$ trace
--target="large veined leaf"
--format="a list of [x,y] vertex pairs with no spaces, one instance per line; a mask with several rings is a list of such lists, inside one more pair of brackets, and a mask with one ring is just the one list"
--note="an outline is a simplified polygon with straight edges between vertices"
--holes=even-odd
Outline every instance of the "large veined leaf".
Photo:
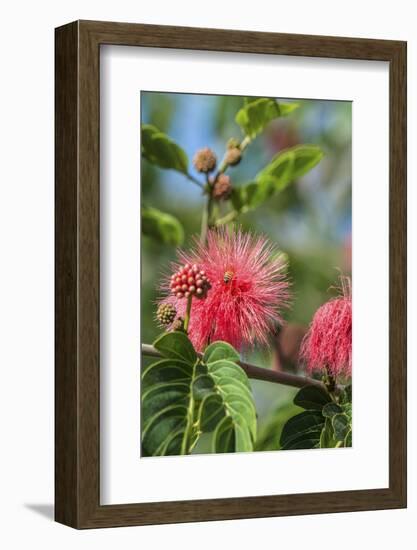
[[[232,346],[224,342],[216,342],[208,346],[204,354],[203,361],[195,381],[196,397],[201,400],[198,416],[201,431],[213,431],[212,448],[214,452],[235,452],[251,451],[256,437],[256,410],[247,375],[237,363],[239,356]],[[201,382],[208,384],[201,393]]]
[[324,419],[320,411],[307,410],[291,418],[285,425],[282,431],[280,443],[283,450],[296,449],[306,449],[319,447],[321,434],[324,426]]
[[188,169],[188,158],[184,150],[174,141],[168,136],[152,125],[143,124],[141,134],[141,145],[142,155],[150,162],[157,165],[162,168],[169,169],[173,169],[186,174]]
[[172,332],[163,335],[154,342],[154,346],[165,357],[146,368],[142,376],[142,449],[144,455],[172,455],[185,454],[190,446],[192,434],[192,414],[190,414],[191,388],[198,357],[191,343],[185,334],[181,332]]
[[279,117],[286,116],[295,110],[299,105],[295,103],[282,103],[270,98],[259,98],[245,101],[245,105],[240,109],[236,115],[235,120],[245,134],[252,139],[262,132],[269,122]]
[[298,391],[294,399],[294,403],[300,407],[309,410],[315,410],[322,411],[324,406],[331,402],[331,398],[329,394],[325,389],[310,385],[306,385]]
[[182,225],[177,218],[172,215],[151,207],[144,206],[141,210],[141,223],[142,233],[147,236],[151,237],[162,243],[177,246],[182,244],[184,239],[184,230]]
[[211,433],[213,452],[251,451],[256,435],[256,411],[248,379],[245,372],[237,363],[239,355],[229,344],[222,342],[213,343],[206,350],[202,358],[197,355],[188,337],[183,332],[171,332],[162,335],[154,342],[154,346],[165,357],[146,368],[142,376],[142,447],[144,455],[168,455],[189,454],[201,433]]

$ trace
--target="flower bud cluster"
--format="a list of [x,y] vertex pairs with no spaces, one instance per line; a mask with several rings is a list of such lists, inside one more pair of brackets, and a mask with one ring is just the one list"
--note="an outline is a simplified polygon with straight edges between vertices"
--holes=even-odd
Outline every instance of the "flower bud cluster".
[[169,303],[163,303],[158,306],[156,316],[159,324],[163,326],[167,326],[171,324],[175,319],[177,312],[175,306]]
[[190,295],[200,299],[206,297],[208,291],[211,287],[211,284],[204,270],[201,270],[197,264],[192,265],[186,264],[171,276],[170,288],[172,293],[178,298],[188,298]]

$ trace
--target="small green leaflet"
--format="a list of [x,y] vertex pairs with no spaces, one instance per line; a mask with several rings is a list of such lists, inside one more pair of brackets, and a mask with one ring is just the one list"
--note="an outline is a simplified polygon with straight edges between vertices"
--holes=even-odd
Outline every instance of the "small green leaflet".
[[324,154],[320,147],[313,145],[299,145],[281,152],[273,158],[271,162],[257,175],[255,181],[234,188],[231,199],[234,207],[237,212],[245,213],[258,207],[264,203],[271,197],[283,191],[290,184],[305,174],[319,163]]
[[326,404],[331,402],[331,397],[325,389],[310,385],[307,385],[300,389],[296,395],[294,399],[294,404],[308,410],[316,410],[321,412],[323,408]]
[[181,245],[184,240],[184,229],[178,219],[172,215],[150,207],[143,206],[141,210],[141,225],[142,233],[164,244],[176,246]]
[[[305,411],[290,418],[286,423],[282,431],[280,442],[283,450],[292,449],[350,447],[352,443],[351,402],[346,401],[346,392],[342,393],[344,400],[340,404],[335,402],[325,388],[311,385],[307,385],[299,390],[294,399],[294,404],[305,409]],[[335,399],[340,400],[340,397]]]
[[256,178],[258,182],[274,180],[274,184],[275,190],[280,191],[284,189],[291,182],[301,177],[317,165],[324,156],[322,149],[316,145],[305,144],[307,145],[298,145],[279,152],[266,167],[260,172]]
[[153,344],[156,349],[164,356],[168,358],[177,359],[184,361],[190,364],[194,364],[197,360],[198,356],[191,342],[185,334],[181,332],[169,332],[161,335]]
[[143,157],[153,164],[165,169],[173,169],[185,174],[187,174],[188,166],[188,158],[184,150],[168,136],[152,125],[143,124],[141,134],[141,149]]
[[305,449],[314,448],[319,446],[321,433],[324,426],[324,419],[320,411],[311,410],[307,410],[289,419],[283,428],[280,441],[281,446],[283,450],[298,449]]
[[235,119],[236,123],[240,126],[244,134],[250,138],[253,139],[264,130],[268,123],[277,118],[288,115],[298,108],[298,103],[282,103],[278,102],[274,99],[268,98],[257,98],[259,99],[247,100],[242,108],[237,112]]

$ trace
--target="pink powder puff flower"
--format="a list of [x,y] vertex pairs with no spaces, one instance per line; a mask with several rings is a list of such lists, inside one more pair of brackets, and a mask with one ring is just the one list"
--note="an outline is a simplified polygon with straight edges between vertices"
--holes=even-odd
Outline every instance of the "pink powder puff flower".
[[351,283],[349,277],[341,277],[341,295],[328,301],[317,310],[307,333],[301,345],[300,358],[305,360],[308,372],[318,371],[329,374],[334,377],[341,376],[350,377],[352,373],[352,312]]
[[[288,305],[289,294],[288,290],[289,284],[286,278],[286,264],[279,252],[262,236],[256,237],[238,230],[230,233],[223,229],[209,231],[206,245],[195,240],[195,247],[189,251],[179,251],[178,256],[181,264],[196,265],[205,273],[210,282],[210,289],[203,299],[192,298],[192,306],[188,334],[196,349],[201,351],[211,342],[222,340],[227,342],[239,350],[245,347],[253,347],[255,343],[267,344],[269,335],[277,323],[282,323],[280,309]],[[187,301],[184,297],[178,297],[172,290],[172,276],[166,279],[162,285],[162,290],[169,295],[160,302],[173,304],[177,310],[179,317],[184,318]],[[176,272],[181,268],[180,264],[172,264],[172,271]]]

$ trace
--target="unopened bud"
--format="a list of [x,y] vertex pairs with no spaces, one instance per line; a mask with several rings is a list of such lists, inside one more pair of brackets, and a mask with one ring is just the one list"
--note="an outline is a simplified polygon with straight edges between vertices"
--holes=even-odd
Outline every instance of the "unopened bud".
[[235,138],[230,138],[227,142],[226,146],[228,150],[229,149],[238,148],[239,146],[239,141]]
[[164,303],[159,305],[156,316],[159,324],[163,326],[167,326],[171,324],[174,320],[176,316],[177,312],[175,306],[169,303]]
[[171,327],[172,331],[175,331],[184,332],[184,321],[181,317],[177,317],[179,318],[175,319]]
[[225,200],[229,198],[232,192],[232,185],[230,179],[230,177],[224,174],[220,174],[214,184],[212,195],[214,199],[221,200]]
[[215,154],[210,148],[206,147],[198,151],[194,156],[193,163],[197,171],[204,173],[210,172],[214,170],[216,166],[217,159]]
[[233,166],[237,165],[240,161],[242,156],[241,151],[238,147],[233,147],[235,148],[229,148],[226,153],[225,157],[225,161],[230,165]]

